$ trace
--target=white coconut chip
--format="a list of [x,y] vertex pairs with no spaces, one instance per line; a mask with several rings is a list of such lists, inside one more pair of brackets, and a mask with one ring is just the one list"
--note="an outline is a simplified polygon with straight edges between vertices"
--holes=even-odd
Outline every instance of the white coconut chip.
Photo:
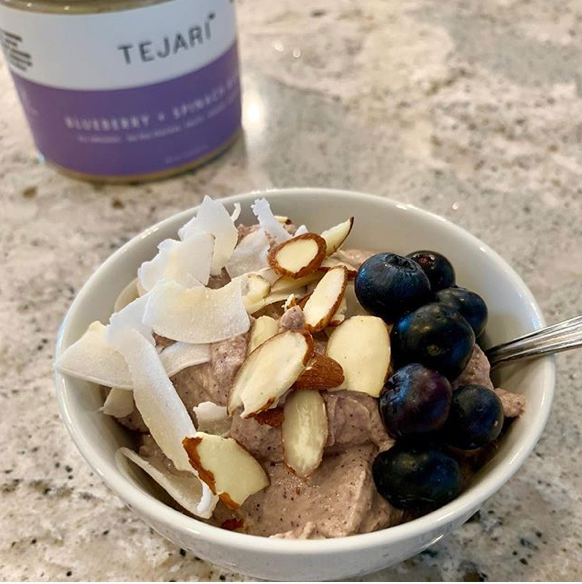
[[129,370],[123,357],[113,348],[109,345],[106,339],[106,333],[107,327],[98,321],[94,321],[88,328],[81,338],[67,348],[55,363],[55,369],[61,373],[109,387],[116,387],[124,389],[132,389],[132,382]]
[[204,232],[212,234],[215,240],[211,268],[211,275],[219,275],[229,259],[237,243],[238,237],[238,232],[233,220],[222,203],[213,200],[206,196],[199,208],[198,214],[182,227],[178,232],[180,239],[186,240],[195,234]]
[[293,236],[294,237],[301,235],[302,235],[309,232],[308,228],[303,224],[297,228]]
[[143,289],[149,291],[160,281],[173,280],[184,286],[190,287],[199,283],[207,285],[209,279],[214,243],[214,237],[209,233],[196,233],[184,241],[169,239],[163,241],[158,245],[159,252],[151,261],[143,262],[138,271],[138,279]]
[[173,340],[196,344],[218,342],[247,332],[250,326],[250,322],[243,300],[240,280],[234,280],[222,288],[210,289],[202,287],[188,289],[172,281],[159,284],[150,292],[144,320],[157,334]]
[[241,240],[232,253],[229,260],[226,265],[226,269],[230,277],[234,278],[244,274],[258,271],[268,267],[267,256],[270,246],[269,241],[263,229],[260,229],[247,235]]
[[119,467],[122,455],[131,461],[145,472],[177,502],[185,509],[194,515],[206,519],[210,518],[219,499],[210,490],[193,472],[186,475],[178,475],[170,473],[159,460],[153,458],[149,459],[144,458],[128,448],[123,447],[117,451],[116,458]]
[[226,407],[217,405],[211,401],[202,402],[197,406],[193,406],[193,411],[196,417],[197,423],[197,431],[220,435],[226,432],[229,428],[231,422]]
[[196,435],[196,430],[187,410],[166,373],[156,349],[137,331],[126,328],[116,330],[110,335],[112,344],[121,354],[127,363],[132,377],[133,393],[135,404],[152,436],[165,455],[173,462],[177,469],[190,471],[191,467],[182,445],[183,438]]
[[109,325],[107,326],[105,338],[107,343],[113,346],[112,340],[112,336],[117,331],[128,328],[139,332],[153,347],[155,344],[152,334],[152,327],[144,323],[144,314],[150,297],[150,293],[146,293],[127,305],[122,310],[111,315]]
[[240,216],[241,212],[241,206],[239,203],[235,203],[233,211],[230,216],[232,221],[236,222]]
[[114,304],[114,312],[119,312],[129,304],[135,300],[141,295],[138,289],[138,282],[137,278],[129,283],[120,293],[117,298]]
[[272,212],[268,200],[264,199],[258,199],[250,206],[253,212],[259,221],[262,228],[273,236],[277,243],[281,243],[288,240],[292,237],[276,218]]
[[196,344],[177,342],[161,350],[160,358],[168,377],[172,377],[187,367],[198,365],[210,361],[210,346],[207,344]]
[[104,414],[118,418],[122,418],[131,414],[134,410],[135,406],[132,391],[114,387],[110,391],[100,411]]

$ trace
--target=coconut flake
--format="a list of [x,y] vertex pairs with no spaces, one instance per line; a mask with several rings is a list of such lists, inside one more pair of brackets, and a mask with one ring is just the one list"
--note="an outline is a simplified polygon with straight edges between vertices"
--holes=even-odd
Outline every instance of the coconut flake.
[[113,348],[109,345],[106,339],[106,333],[107,327],[98,321],[94,321],[88,328],[81,338],[67,348],[55,363],[55,369],[61,373],[109,387],[116,387],[126,390],[132,388],[132,382],[130,373],[124,358]]
[[112,337],[117,331],[127,328],[134,330],[140,333],[151,345],[156,345],[152,335],[152,328],[144,323],[144,314],[146,309],[150,294],[146,293],[129,304],[120,311],[111,315],[109,324],[106,329],[105,339],[108,344],[113,346]]
[[252,272],[256,272],[268,267],[267,256],[270,246],[269,241],[263,229],[259,229],[245,236],[236,247],[226,265],[226,269],[230,277],[233,278]]
[[165,455],[172,461],[178,470],[192,470],[182,446],[182,441],[186,436],[195,436],[196,430],[183,402],[178,395],[165,370],[156,349],[137,331],[125,328],[112,331],[109,339],[125,360],[131,373],[135,404],[152,436]]
[[223,434],[230,428],[230,421],[226,407],[218,405],[209,401],[202,402],[197,406],[193,406],[193,411],[196,417],[197,423],[197,431],[215,434]]
[[184,286],[190,287],[199,283],[206,285],[209,279],[214,243],[214,237],[209,233],[196,233],[184,241],[169,239],[163,241],[158,245],[159,253],[150,261],[144,262],[138,270],[138,279],[143,289],[149,291],[160,281],[173,280]]
[[207,344],[194,344],[181,342],[177,342],[162,350],[160,354],[160,358],[168,377],[172,377],[187,367],[198,365],[210,361],[210,346]]
[[281,243],[291,238],[291,236],[284,228],[274,215],[271,210],[269,202],[265,198],[255,200],[254,204],[251,205],[251,209],[259,221],[262,228],[273,236],[277,243]]
[[235,203],[233,211],[230,217],[233,222],[236,222],[240,216],[241,212],[241,206],[239,203]]
[[154,458],[146,459],[129,449],[124,447],[117,450],[116,457],[119,465],[121,454],[131,461],[143,470],[177,502],[185,509],[196,516],[206,519],[210,518],[218,501],[218,497],[213,495],[208,487],[193,473],[178,475],[170,473],[159,460]]
[[195,234],[204,232],[212,234],[215,240],[211,266],[211,275],[219,275],[227,262],[238,241],[238,230],[223,204],[206,196],[199,208],[198,214],[182,227],[178,232],[180,239],[187,240]]
[[135,406],[132,391],[114,387],[110,391],[100,411],[104,414],[118,418],[122,418],[131,414],[134,410]]
[[294,237],[305,234],[309,232],[308,228],[303,224],[297,228],[293,236]]
[[141,295],[139,291],[137,286],[138,282],[137,278],[133,280],[121,291],[114,304],[114,312],[119,312],[129,304],[135,300]]
[[247,332],[250,326],[250,322],[243,300],[240,281],[236,280],[219,289],[210,289],[202,287],[188,289],[172,281],[159,284],[150,292],[144,320],[158,334],[167,338],[188,343],[212,343],[228,339]]

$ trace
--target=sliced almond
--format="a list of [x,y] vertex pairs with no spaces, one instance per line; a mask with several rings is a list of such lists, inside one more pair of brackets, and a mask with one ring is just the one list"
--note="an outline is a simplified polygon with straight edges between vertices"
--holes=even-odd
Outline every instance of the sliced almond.
[[350,217],[349,219],[323,232],[321,236],[326,242],[326,252],[328,256],[332,254],[340,248],[350,233],[354,222],[354,217]]
[[341,266],[345,268],[348,272],[348,277],[351,281],[356,277],[357,273],[357,269],[349,263],[345,262],[334,257],[326,257],[321,264],[318,270],[324,273],[335,267]]
[[391,354],[389,334],[385,323],[379,318],[371,316],[355,316],[346,320],[333,331],[329,339],[326,350],[326,355],[337,361],[343,369],[345,380],[337,389],[345,389],[369,394],[373,397],[379,396],[389,371]]
[[278,215],[274,215],[275,218],[280,224],[285,225],[289,225],[292,223],[289,217]]
[[248,344],[248,352],[251,353],[260,345],[277,334],[278,332],[278,322],[271,317],[265,315],[260,317],[253,323]]
[[268,477],[258,461],[234,439],[199,432],[195,437],[186,437],[182,443],[192,466],[197,472],[200,479],[206,483],[212,492],[220,498],[226,506],[232,509],[238,509],[248,497],[269,485]]
[[338,388],[344,381],[344,374],[341,365],[333,359],[325,355],[315,353],[305,369],[301,374],[295,384],[295,389],[305,389],[320,390]]
[[346,318],[347,306],[348,306],[347,302],[346,295],[344,294],[340,303],[334,314],[331,319],[328,325],[330,327],[335,327],[339,326],[343,322],[344,322]]
[[298,299],[296,295],[294,294],[290,294],[287,298],[283,305],[283,310],[287,310],[293,307],[298,305]]
[[248,274],[244,276],[247,280],[247,289],[246,293],[243,297],[243,302],[248,314],[253,314],[265,306],[266,299],[269,295],[271,288],[271,284],[263,276],[256,274]]
[[337,267],[329,270],[319,282],[303,308],[306,322],[306,329],[310,332],[315,332],[321,330],[327,326],[341,303],[347,284],[347,270],[342,267]]
[[259,424],[264,425],[268,425],[272,427],[276,427],[280,426],[283,422],[284,418],[284,412],[283,407],[279,406],[275,408],[268,409],[257,414],[253,417]]
[[284,277],[282,277],[272,284],[271,292],[272,294],[285,293],[289,294],[294,292],[298,289],[302,288],[311,283],[319,280],[322,278],[323,274],[316,271],[301,278],[296,279]]
[[282,424],[282,438],[285,464],[298,476],[302,478],[308,477],[321,464],[324,448],[328,434],[328,422],[325,403],[319,392],[306,390],[296,390],[290,394],[286,400],[284,410],[284,420]]
[[271,407],[276,407],[280,398],[295,382],[305,367],[313,351],[313,341],[309,336],[297,331],[287,331],[276,335],[262,344],[248,356],[236,374],[229,396],[228,406],[229,414],[233,414],[238,407],[243,406],[242,418],[249,417]]
[[293,238],[272,248],[269,253],[268,260],[269,264],[274,271],[282,276],[297,279],[307,275],[316,271],[325,257],[326,249],[326,243],[324,239],[318,235],[313,233],[307,233]]

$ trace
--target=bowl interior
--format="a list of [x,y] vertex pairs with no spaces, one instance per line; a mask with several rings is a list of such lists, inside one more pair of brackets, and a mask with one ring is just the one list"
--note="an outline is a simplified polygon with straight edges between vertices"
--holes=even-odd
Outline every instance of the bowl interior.
[[[419,249],[431,249],[441,252],[451,260],[457,273],[457,282],[481,294],[488,304],[490,315],[487,331],[487,342],[493,345],[543,326],[543,318],[529,290],[508,265],[487,246],[463,230],[440,218],[410,206],[383,199],[348,192],[313,189],[291,189],[261,193],[270,199],[275,213],[291,217],[297,224],[306,223],[310,230],[320,232],[354,214],[355,223],[348,246],[391,251],[404,254]],[[507,390],[525,393],[529,402],[525,414],[512,425],[504,437],[496,455],[477,476],[472,485],[459,499],[430,515],[435,522],[456,508],[459,513],[478,498],[482,500],[489,496],[515,472],[535,444],[549,413],[553,389],[553,360],[547,358],[500,368],[495,374],[496,383]],[[132,445],[132,437],[111,418],[97,412],[103,401],[100,391],[92,384],[56,375],[57,392],[64,421],[81,452],[100,476],[129,504],[143,504],[145,499],[136,502],[137,490],[165,500],[156,487],[140,472],[127,465],[116,466],[115,453],[120,445]],[[57,348],[57,355],[80,337],[93,320],[107,322],[118,294],[135,275],[140,264],[155,255],[158,242],[176,235],[177,229],[195,213],[193,209],[171,217],[136,237],[115,253],[96,271],[79,293],[63,322]],[[258,196],[252,193],[224,199],[228,207],[239,201],[243,206],[241,222],[255,222],[248,205]],[[150,511],[176,513],[149,496]],[[215,529],[182,515],[192,529]],[[263,546],[294,545],[294,542],[263,540]],[[229,533],[227,537],[252,538],[244,535]],[[405,525],[385,531],[395,532]],[[423,522],[426,517],[411,523]],[[367,537],[356,536],[348,540]]]

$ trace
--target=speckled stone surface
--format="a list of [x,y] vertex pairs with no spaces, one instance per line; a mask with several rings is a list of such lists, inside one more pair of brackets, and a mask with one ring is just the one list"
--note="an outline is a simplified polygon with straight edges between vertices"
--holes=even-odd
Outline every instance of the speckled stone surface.
[[[336,0],[247,0],[239,2],[240,43],[244,74],[246,135],[226,155],[195,173],[145,186],[99,186],[73,181],[39,164],[5,66],[0,64],[0,380],[0,580],[239,580],[241,576],[223,571],[179,550],[140,522],[93,475],[72,444],[57,413],[51,371],[56,330],[72,298],[91,272],[118,246],[151,223],[199,202],[204,193],[217,197],[263,187],[305,185],[349,188],[381,194],[419,205],[455,221],[501,252],[525,279],[551,322],[582,313],[582,43],[582,6],[578,0],[449,0],[357,1]],[[582,352],[559,355],[557,397],[551,419],[538,447],[520,472],[472,520],[446,540],[398,566],[369,576],[365,580],[577,580],[582,578],[582,485],[580,461],[582,405]]]

